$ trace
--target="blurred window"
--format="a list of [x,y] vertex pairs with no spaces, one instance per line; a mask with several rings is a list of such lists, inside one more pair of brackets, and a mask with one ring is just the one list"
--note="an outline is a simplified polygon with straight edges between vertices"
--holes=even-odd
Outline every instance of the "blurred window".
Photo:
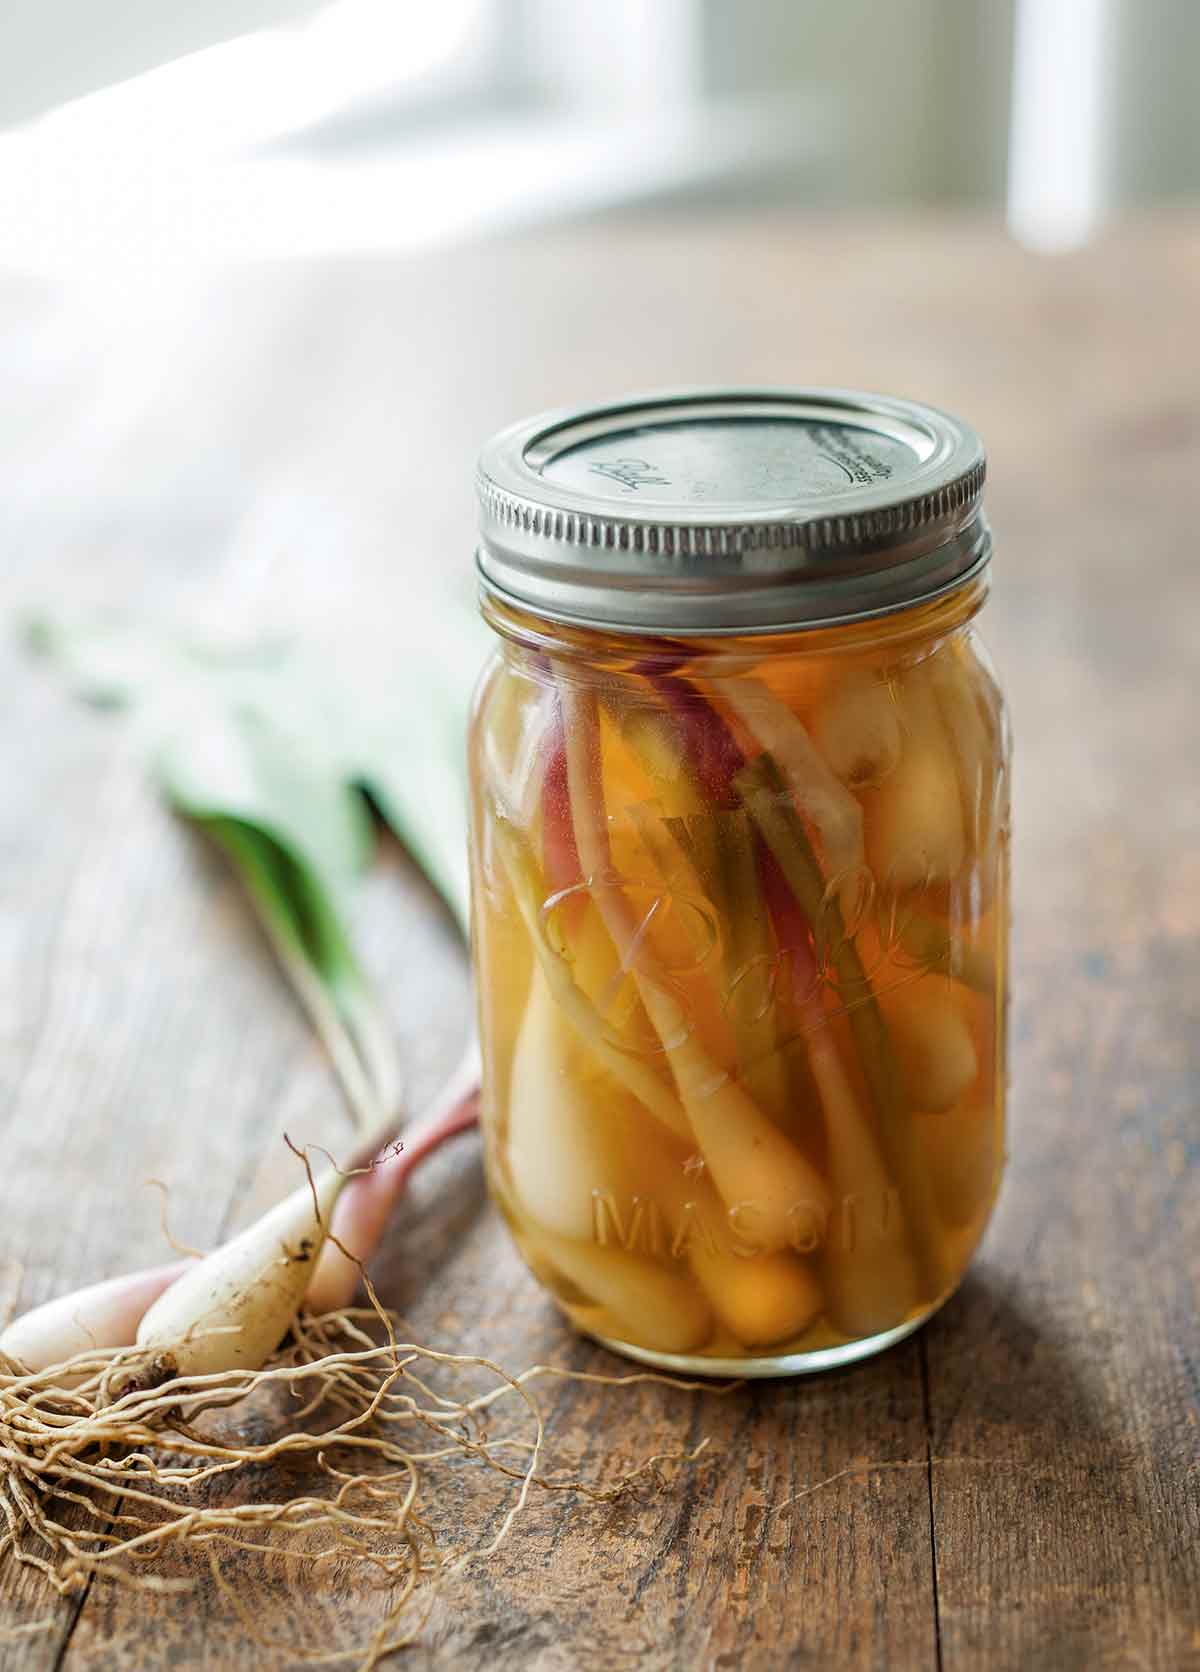
[[1200,51],[1200,5],[1194,0],[667,0],[214,0],[190,7],[143,0],[5,0],[5,53],[0,58],[0,262],[109,288],[115,298],[214,261],[398,250],[571,214],[677,199],[731,205],[773,201],[804,209],[944,203],[1003,208],[1019,238],[1048,247],[1080,241],[1122,204],[1200,186],[1200,105],[1193,82]]

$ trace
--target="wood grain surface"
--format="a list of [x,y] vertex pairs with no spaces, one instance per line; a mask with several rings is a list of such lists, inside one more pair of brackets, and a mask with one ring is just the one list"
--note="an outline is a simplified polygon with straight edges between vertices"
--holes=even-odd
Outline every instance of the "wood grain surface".
[[[1013,705],[1017,745],[1011,1168],[996,1218],[962,1291],[924,1331],[877,1361],[840,1373],[726,1394],[548,1384],[542,1395],[555,1454],[606,1480],[648,1453],[711,1438],[711,1455],[641,1504],[605,1507],[539,1494],[509,1545],[444,1591],[409,1665],[474,1668],[944,1668],[948,1672],[1200,1668],[1200,702],[1200,332],[1200,220],[1177,213],[1118,230],[1081,255],[1048,259],[1017,251],[992,226],[932,219],[868,225],[686,215],[592,223],[414,263],[368,261],[254,271],[156,306],[122,329],[20,280],[0,277],[0,532],[6,607],[107,604],[242,630],[286,610],[400,621],[410,591],[469,588],[473,453],[491,428],[528,410],[661,384],[709,381],[831,382],[908,393],[963,412],[988,441],[997,560],[985,631]],[[282,1130],[333,1143],[346,1131],[331,1080],[220,863],[162,810],[148,788],[137,724],[85,711],[5,633],[0,738],[0,1154],[0,1294],[25,1303],[163,1255],[153,1175],[167,1182],[176,1234],[206,1244],[247,1219],[287,1175]],[[537,1361],[613,1372],[619,1361],[568,1334],[508,1246],[468,1139],[420,1173],[377,1265],[380,1291],[431,1344],[482,1351],[515,1369]],[[247,1668],[300,1665],[297,1653],[257,1647],[206,1578],[185,1598],[93,1589],[65,1602],[10,1564],[0,1570],[0,1668]],[[466,959],[442,910],[394,850],[365,889],[358,928],[393,1015],[416,1099],[451,1065],[468,1022]],[[365,1638],[380,1603],[347,1566],[305,1585],[245,1562],[236,1584],[269,1635],[343,1651]],[[497,1502],[467,1474],[442,1510],[482,1545],[494,1530]]]

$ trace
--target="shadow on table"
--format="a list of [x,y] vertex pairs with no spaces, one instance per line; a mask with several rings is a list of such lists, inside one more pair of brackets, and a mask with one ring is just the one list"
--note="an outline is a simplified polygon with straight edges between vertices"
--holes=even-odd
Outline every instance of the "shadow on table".
[[[944,1578],[963,1620],[1016,1609],[1005,1630],[1022,1643],[1021,1598],[1044,1591],[1053,1629],[1084,1665],[1102,1645],[1113,1608],[1135,1580],[1136,1553],[1123,1550],[1123,1529],[1156,1525],[1155,1470],[1165,1464],[1147,1453],[1121,1402],[1120,1342],[1107,1342],[1095,1315],[1066,1303],[1066,1287],[1041,1292],[1007,1271],[981,1263],[925,1329],[877,1358],[830,1373],[753,1383],[729,1394],[687,1394],[662,1386],[616,1397],[611,1389],[576,1384],[547,1387],[544,1397],[551,1440],[575,1448],[583,1436],[605,1433],[622,1457],[638,1458],[650,1432],[665,1448],[709,1436],[714,1447],[706,1470],[675,1487],[671,1515],[682,1516],[693,1500],[734,1503],[747,1494],[778,1509],[797,1483],[822,1493],[804,1506],[809,1515],[845,1504],[855,1479],[883,1481],[877,1470],[923,1471],[930,1455],[939,1526],[946,1529]],[[511,1365],[548,1362],[592,1373],[620,1375],[635,1367],[571,1331],[519,1262],[498,1216],[489,1212],[476,1138],[435,1159],[397,1213],[375,1271],[379,1295],[451,1351],[484,1351]],[[1166,1632],[1186,1616],[1195,1592],[1186,1551],[1158,1560]],[[1007,1574],[1003,1598],[982,1595],[979,1576],[995,1568]],[[908,1501],[899,1485],[882,1499],[885,1520]],[[1112,1606],[1096,1611],[1094,1597],[1106,1596]]]
[[[920,1332],[875,1358],[813,1376],[751,1382],[732,1402],[765,1411],[772,1403],[820,1408],[835,1422],[842,1408],[849,1429],[860,1419],[865,1402],[918,1398],[933,1457],[950,1452],[1042,1465],[1047,1457],[1069,1456],[1072,1466],[1123,1471],[1145,1461],[1101,1372],[1105,1357],[1093,1323],[1022,1293],[1011,1275],[982,1266],[971,1271],[956,1294]],[[394,1217],[371,1271],[381,1300],[403,1313],[448,1305],[458,1314],[466,1291],[492,1290],[510,1326],[504,1333],[513,1342],[514,1303],[540,1341],[549,1342],[560,1362],[621,1372],[626,1361],[574,1333],[524,1269],[501,1223],[491,1221],[477,1138],[471,1135],[423,1168]]]
[[[983,1266],[971,1271],[945,1307],[914,1336],[874,1358],[817,1375],[750,1382],[729,1403],[762,1413],[775,1404],[790,1408],[797,1402],[836,1424],[844,1410],[848,1433],[860,1422],[864,1406],[878,1400],[894,1407],[900,1397],[918,1401],[934,1458],[950,1449],[987,1458],[1042,1459],[1064,1450],[1081,1463],[1124,1468],[1138,1456],[1123,1424],[1122,1411],[1097,1374],[1097,1344],[1083,1318],[1066,1319],[1022,1294],[1010,1275]],[[428,1316],[448,1305],[459,1319],[467,1293],[493,1292],[508,1345],[521,1340],[514,1306],[528,1328],[561,1363],[621,1373],[629,1363],[572,1331],[550,1299],[527,1274],[498,1217],[490,1214],[477,1137],[470,1135],[423,1167],[394,1216],[371,1271],[378,1295],[392,1309]]]
[[926,1366],[930,1436],[934,1454],[965,1441],[996,1454],[1044,1459],[1050,1449],[1066,1447],[1075,1458],[1119,1466],[1134,1454],[1123,1410],[1111,1391],[1103,1368],[1110,1359],[1082,1307],[1064,1314],[1061,1293],[1040,1298],[1023,1290],[1020,1279],[982,1264],[969,1272],[960,1288],[915,1340]]
[[[1186,1464],[1195,1447],[1178,1424],[1174,1446],[1166,1423],[1149,1440],[1126,1399],[1131,1369],[1119,1311],[1079,1299],[1069,1282],[1025,1286],[1021,1276],[981,1264],[970,1272],[959,1291],[912,1345],[923,1356],[929,1435],[941,1524],[951,1532],[946,1547],[960,1598],[973,1598],[983,1617],[1010,1604],[1019,1616],[1023,1597],[1041,1596],[1042,1626],[1059,1641],[1060,1664],[1098,1664],[1109,1657],[1113,1619],[1131,1619],[1147,1565],[1155,1570],[1158,1601],[1154,1627],[1165,1664],[1194,1622],[1197,1595],[1194,1547],[1184,1529],[1164,1516],[1162,1477]],[[977,1583],[979,1571],[1005,1572],[1007,1584],[987,1605]]]

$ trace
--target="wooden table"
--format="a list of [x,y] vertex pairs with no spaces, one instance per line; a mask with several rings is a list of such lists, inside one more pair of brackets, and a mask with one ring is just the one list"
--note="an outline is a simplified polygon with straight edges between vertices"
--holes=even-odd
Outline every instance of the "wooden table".
[[[997,558],[986,632],[1012,699],[1018,745],[1012,1159],[1000,1209],[963,1290],[921,1334],[864,1367],[725,1396],[558,1385],[543,1392],[553,1444],[604,1479],[648,1452],[711,1437],[715,1456],[639,1507],[607,1510],[540,1494],[510,1546],[446,1590],[410,1664],[508,1668],[944,1667],[948,1671],[1200,1667],[1200,1302],[1197,1109],[1200,1102],[1200,332],[1200,221],[1180,213],[1122,229],[1081,255],[1048,260],[1013,249],[993,227],[927,218],[888,226],[686,216],[586,225],[417,263],[347,262],[249,273],[105,340],[66,304],[17,279],[0,280],[0,543],[16,597],[105,602],[243,625],[273,602],[401,614],[409,587],[465,585],[472,538],[471,468],[476,445],[500,421],[548,405],[686,381],[836,382],[911,393],[968,414],[989,442]],[[209,1245],[253,1213],[285,1176],[282,1129],[335,1143],[345,1129],[331,1081],[220,863],[162,810],[147,785],[135,727],[85,711],[5,637],[0,823],[4,1177],[0,1256],[22,1303],[163,1255],[156,1197],[137,1180],[167,1180],[176,1234]],[[377,1267],[382,1294],[433,1344],[475,1347],[516,1369],[538,1360],[612,1371],[617,1361],[569,1335],[517,1261],[485,1197],[473,1138],[422,1172]],[[2,1667],[255,1668],[270,1664],[210,1587],[159,1601],[99,1587],[65,1603],[7,1565],[0,1574],[3,1617]],[[441,910],[395,854],[368,886],[359,925],[420,1095],[451,1062],[469,1014],[465,958]],[[317,1627],[331,1648],[358,1642],[379,1606],[347,1573],[298,1592],[245,1566],[238,1579],[268,1628]]]

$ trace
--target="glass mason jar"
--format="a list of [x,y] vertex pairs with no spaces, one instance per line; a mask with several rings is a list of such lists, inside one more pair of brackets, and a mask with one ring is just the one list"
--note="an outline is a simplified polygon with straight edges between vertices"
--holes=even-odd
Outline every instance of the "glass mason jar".
[[478,690],[472,728],[474,941],[484,1064],[484,1127],[490,1188],[529,1267],[577,1327],[626,1355],[673,1370],[764,1376],[820,1369],[873,1353],[914,1330],[956,1287],[989,1218],[1002,1169],[1008,900],[1008,728],[1002,699],[971,622],[985,599],[991,539],[981,509],[983,449],[966,425],[934,409],[866,394],[804,390],[670,394],[533,420],[501,433],[484,451],[480,467],[482,608],[498,639]]

